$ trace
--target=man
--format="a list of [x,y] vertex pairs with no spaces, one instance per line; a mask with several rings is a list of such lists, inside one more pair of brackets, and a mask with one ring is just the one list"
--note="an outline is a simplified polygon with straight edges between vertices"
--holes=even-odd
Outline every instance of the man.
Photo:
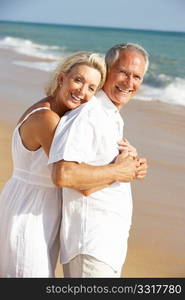
[[147,166],[146,160],[119,154],[117,143],[122,139],[123,121],[119,113],[120,109],[133,97],[138,90],[143,80],[144,75],[148,67],[148,56],[145,50],[138,45],[128,43],[114,46],[106,53],[107,77],[103,89],[98,92],[93,100],[66,115],[58,126],[51,149],[49,163],[58,162],[53,165],[53,180],[56,185],[63,186],[63,216],[61,228],[61,258],[65,277],[120,277],[122,267],[124,263],[127,251],[127,244],[132,216],[132,199],[129,181],[145,178]]

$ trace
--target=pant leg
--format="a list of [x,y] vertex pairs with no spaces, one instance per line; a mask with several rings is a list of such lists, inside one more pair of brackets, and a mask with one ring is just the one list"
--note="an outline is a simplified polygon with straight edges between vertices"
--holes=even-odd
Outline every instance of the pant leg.
[[93,257],[89,255],[79,254],[81,255],[78,255],[74,258],[68,263],[63,265],[64,278],[96,278],[100,277],[105,278],[119,278],[121,275],[121,268],[119,271],[115,271],[112,267],[103,262],[100,261]]

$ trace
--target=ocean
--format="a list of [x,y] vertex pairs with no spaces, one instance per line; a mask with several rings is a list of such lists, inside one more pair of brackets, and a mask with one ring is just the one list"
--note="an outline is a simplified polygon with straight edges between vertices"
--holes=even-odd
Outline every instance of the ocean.
[[36,61],[20,61],[16,60],[12,63],[25,66],[23,67],[40,69],[47,72],[52,71],[56,66],[58,59],[74,52],[84,50],[98,52],[104,55],[107,50],[114,45],[119,43],[128,42],[138,43],[148,51],[150,62],[149,69],[145,76],[143,84],[139,92],[135,97],[137,100],[149,100],[147,101],[157,100],[172,104],[176,104],[185,106],[185,33],[181,32],[172,32],[109,28],[81,26],[29,23],[0,21],[0,48],[8,49],[25,55],[29,57],[34,57],[46,60]]

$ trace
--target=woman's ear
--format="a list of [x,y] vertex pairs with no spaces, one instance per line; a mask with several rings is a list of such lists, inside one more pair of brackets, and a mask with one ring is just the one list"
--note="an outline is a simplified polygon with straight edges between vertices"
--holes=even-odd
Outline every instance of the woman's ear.
[[62,72],[61,73],[58,79],[59,85],[61,88],[64,78],[65,74]]

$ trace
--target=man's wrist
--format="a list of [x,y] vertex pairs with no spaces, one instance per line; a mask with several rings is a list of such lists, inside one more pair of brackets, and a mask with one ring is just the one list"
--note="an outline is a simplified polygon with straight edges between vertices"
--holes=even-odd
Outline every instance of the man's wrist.
[[113,182],[119,181],[118,170],[118,165],[116,163],[112,163],[109,165],[110,175],[110,183],[115,183]]

